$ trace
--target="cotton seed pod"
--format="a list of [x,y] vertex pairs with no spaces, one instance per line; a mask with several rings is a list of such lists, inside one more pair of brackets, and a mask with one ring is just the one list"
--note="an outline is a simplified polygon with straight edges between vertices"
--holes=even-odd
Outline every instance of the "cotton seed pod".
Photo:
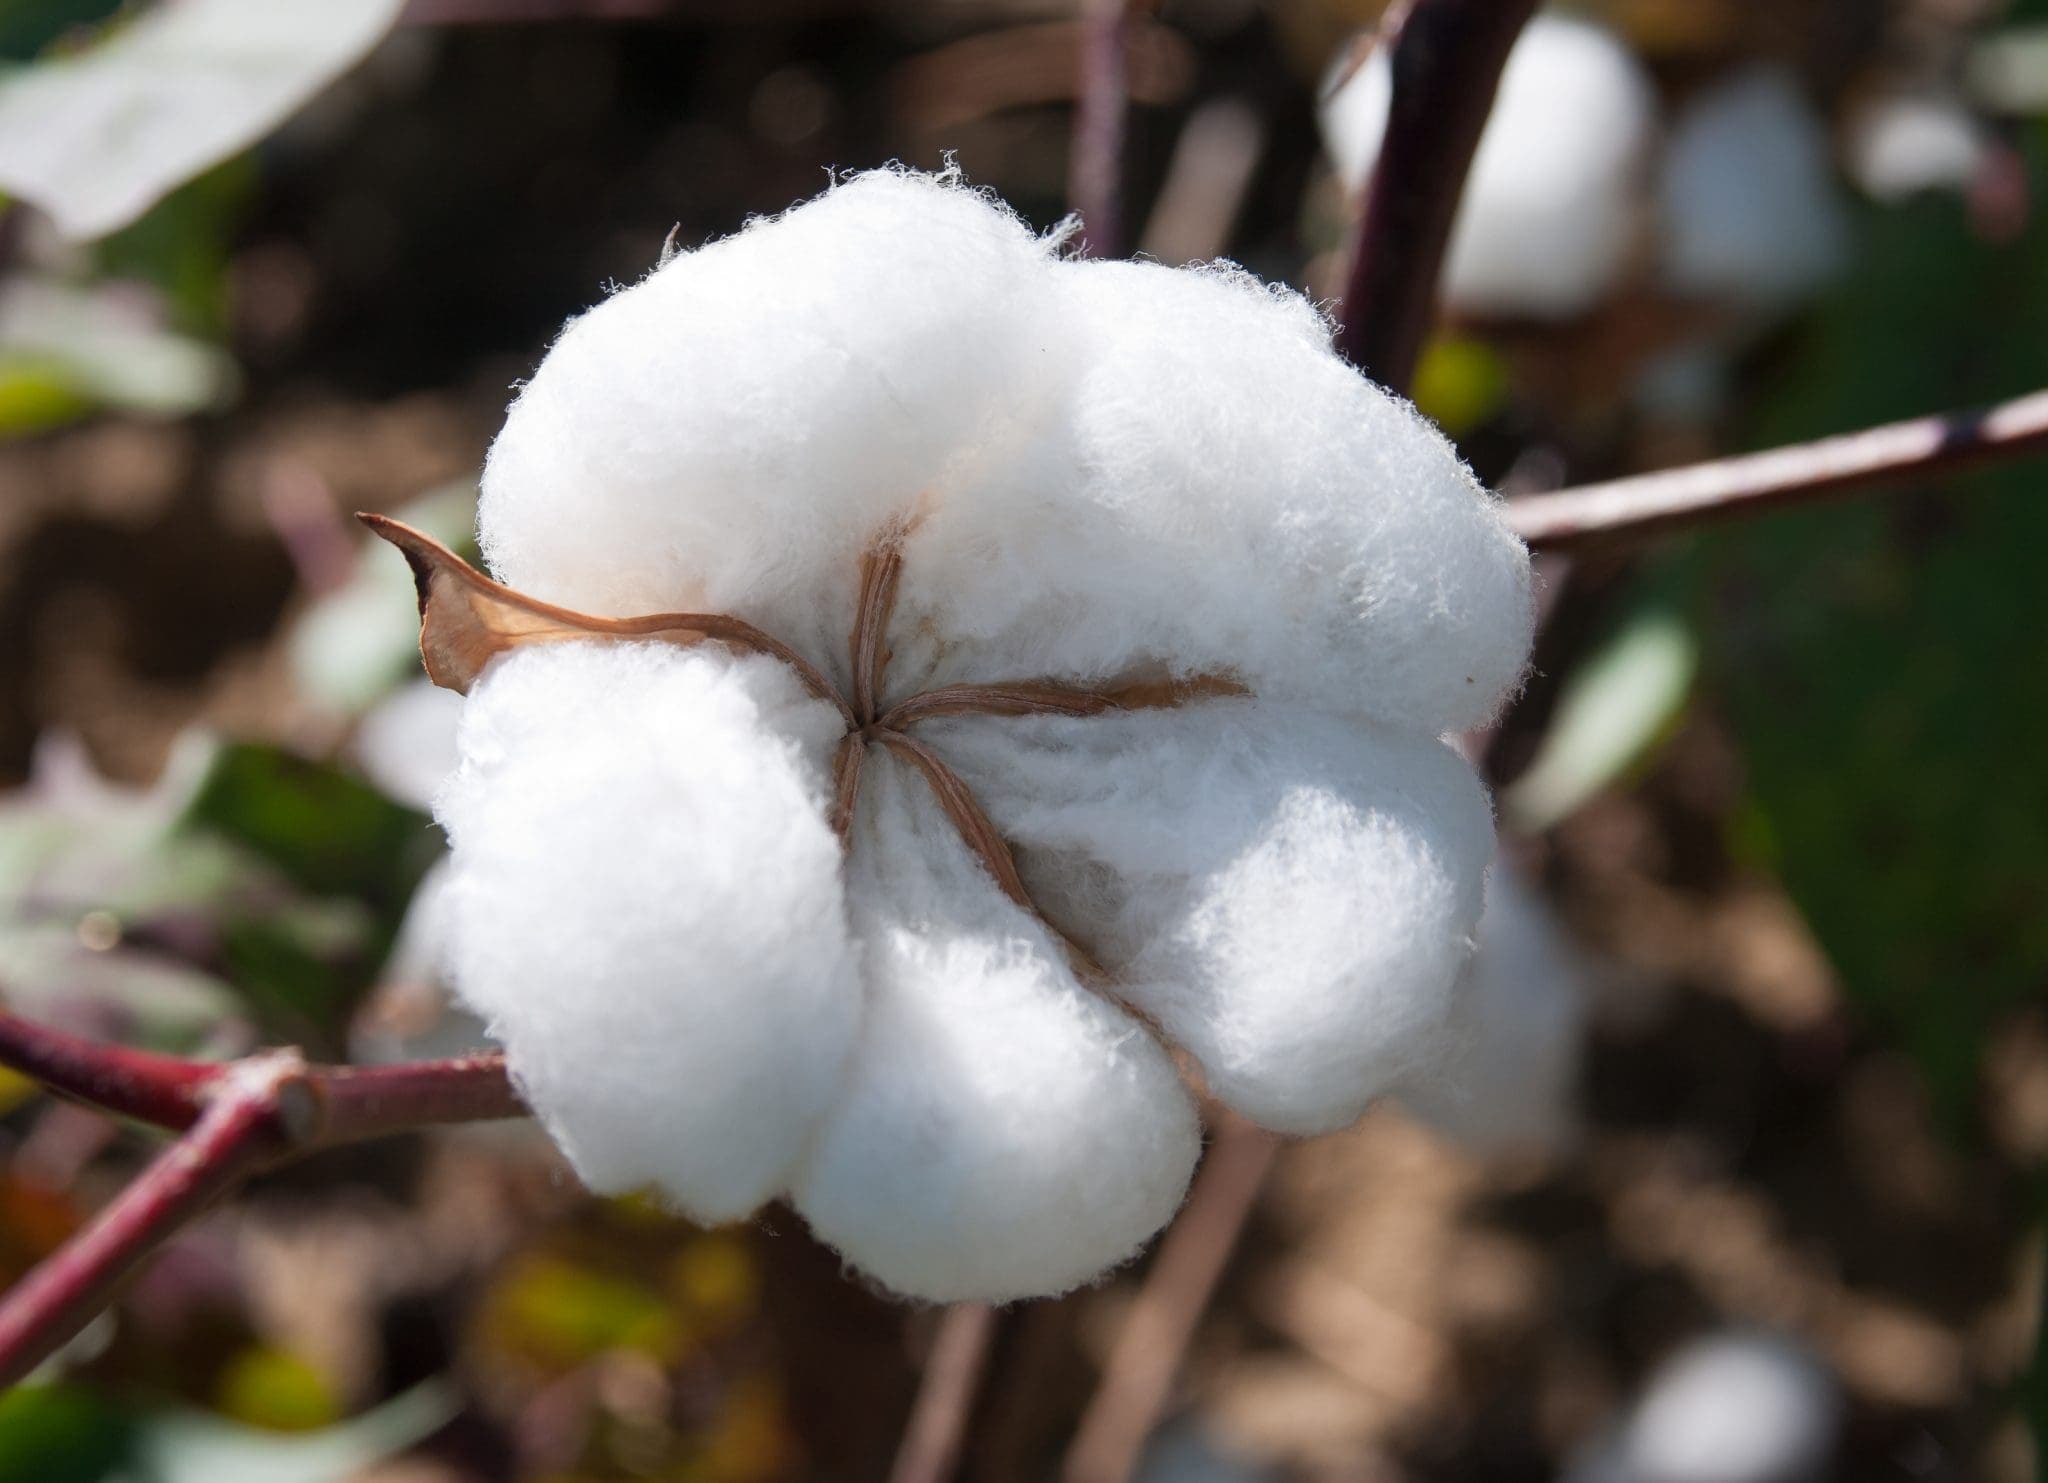
[[440,813],[452,837],[452,961],[458,987],[505,1046],[519,1085],[587,1181],[604,1191],[647,1184],[699,1219],[732,1219],[781,1194],[869,1278],[913,1298],[1004,1300],[1067,1290],[1130,1256],[1178,1207],[1200,1145],[1176,1050],[1229,1106],[1287,1132],[1335,1128],[1436,1051],[1478,913],[1492,824],[1483,789],[1438,737],[1488,717],[1520,675],[1532,626],[1527,555],[1448,444],[1410,409],[1345,366],[1311,305],[1236,271],[1077,262],[956,178],[890,170],[845,179],[818,199],[666,264],[570,323],[511,409],[483,478],[480,542],[503,587],[388,522],[421,581],[429,673],[470,695]]

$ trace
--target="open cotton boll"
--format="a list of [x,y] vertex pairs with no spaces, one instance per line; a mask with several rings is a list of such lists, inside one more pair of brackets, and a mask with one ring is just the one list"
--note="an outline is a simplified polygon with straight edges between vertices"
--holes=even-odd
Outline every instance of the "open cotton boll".
[[[1627,47],[1603,28],[1547,11],[1531,20],[1512,49],[1467,179],[1443,270],[1443,294],[1454,307],[1473,312],[1568,318],[1593,308],[1618,279],[1634,244],[1646,160],[1655,125],[1655,98],[1648,76]],[[1327,95],[1321,112],[1324,140],[1337,169],[1355,190],[1364,187],[1381,149],[1391,97],[1391,67],[1383,47]]]
[[1847,250],[1847,226],[1830,164],[1827,131],[1792,74],[1780,65],[1762,64],[1744,70],[1696,97],[1681,111],[1671,134],[1659,186],[1664,277],[1680,293],[1764,309],[1777,308],[1816,289],[1841,267]]
[[1057,946],[1002,894],[961,843],[923,782],[890,756],[871,758],[872,811],[862,816],[849,859],[849,895],[868,982],[870,1008],[846,1088],[828,1114],[793,1186],[794,1202],[816,1232],[862,1271],[898,1293],[933,1301],[999,1301],[1068,1291],[1129,1257],[1169,1219],[1184,1195],[1201,1142],[1194,1109],[1166,1053],[1136,1021],[1080,982]]
[[515,402],[486,462],[479,513],[482,548],[500,579],[533,596],[603,615],[703,610],[740,616],[823,658],[840,655],[858,554],[886,521],[951,491],[955,467],[1002,422],[1032,417],[1063,357],[1048,353],[1039,294],[1052,252],[1013,215],[947,178],[877,171],[843,182],[815,200],[673,260],[571,321]]
[[1489,717],[1518,679],[1532,628],[1528,555],[1443,437],[1340,360],[1313,305],[1240,272],[1072,262],[957,179],[894,171],[848,179],[817,200],[668,264],[569,327],[511,410],[483,479],[482,544],[512,593],[393,527],[427,594],[423,646],[437,680],[473,690],[441,815],[453,833],[457,981],[504,1041],[520,1083],[587,1179],[607,1190],[651,1179],[689,1213],[721,1219],[784,1189],[821,1235],[879,1284],[918,1298],[999,1300],[1065,1291],[1128,1257],[1173,1214],[1198,1154],[1198,1124],[1171,1051],[1188,1050],[1222,1098],[1277,1129],[1326,1130],[1435,1053],[1478,911],[1492,825],[1480,784],[1437,736]]
[[1519,674],[1532,623],[1527,553],[1445,439],[1407,404],[1373,385],[1335,355],[1326,322],[1305,299],[1234,270],[1176,270],[1142,263],[1073,263],[1057,274],[1057,301],[1081,357],[1063,414],[1063,452],[1024,466],[1002,498],[935,508],[908,541],[896,663],[903,684],[1015,675],[1091,680],[1150,670],[1227,673],[1258,693],[1434,731],[1466,727],[1487,719]]
[[706,1222],[742,1217],[776,1192],[837,1080],[855,1028],[860,994],[844,914],[839,845],[823,819],[823,751],[838,719],[775,660],[660,645],[567,643],[518,652],[495,663],[472,691],[459,733],[461,764],[439,799],[454,848],[448,909],[457,988],[505,1047],[516,1082],[587,1183],[606,1193],[652,1183],[678,1208]]
[[1587,968],[1541,901],[1508,865],[1497,862],[1490,874],[1475,948],[1459,988],[1448,1057],[1405,1083],[1396,1094],[1403,1107],[1424,1124],[1477,1153],[1550,1152],[1567,1140],[1575,1118],[1571,1103],[1588,1003]]
[[1016,720],[961,718],[928,729],[1019,852],[1028,885],[1118,975],[1121,991],[1199,1061],[1210,1092],[1244,1116],[1278,1132],[1327,1133],[1355,1121],[1371,1100],[1417,1068],[1436,1063],[1476,921],[1493,837],[1488,801],[1467,764],[1439,742],[1263,702],[1219,700],[1164,713]]

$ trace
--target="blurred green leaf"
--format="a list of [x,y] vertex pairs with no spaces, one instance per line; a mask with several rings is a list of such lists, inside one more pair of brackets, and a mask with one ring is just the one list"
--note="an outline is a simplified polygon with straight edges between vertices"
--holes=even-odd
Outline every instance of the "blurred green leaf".
[[224,403],[237,383],[233,361],[217,347],[164,329],[150,290],[115,284],[75,287],[45,279],[17,278],[0,290],[0,398],[11,396],[12,409],[0,400],[0,431],[33,431],[94,406],[108,406],[159,417],[182,416]]
[[1561,691],[1547,731],[1530,766],[1504,793],[1503,810],[1517,828],[1534,834],[1554,826],[1637,766],[1673,728],[1684,708],[1697,669],[1698,645],[1688,625],[1677,613],[1660,604],[1638,608],[1605,643],[1579,665]]
[[124,0],[5,0],[0,5],[0,61],[26,61],[75,30],[104,23],[116,14]]
[[81,1387],[63,1384],[27,1384],[0,1394],[0,1483],[91,1483],[114,1476],[134,1436],[131,1420]]
[[226,160],[170,193],[131,225],[101,240],[94,255],[97,269],[104,277],[144,281],[162,293],[178,329],[218,339],[227,332],[228,264],[232,238],[258,185],[254,158],[242,155]]
[[[1987,1029],[2005,1009],[2039,994],[2048,972],[2048,670],[2048,627],[2039,620],[2039,553],[2048,539],[2043,469],[2034,464],[1949,480],[1926,499],[1895,495],[1788,516],[1703,537],[1674,566],[1695,588],[1711,673],[1741,744],[1755,805],[1740,838],[1780,873],[1861,1006],[1912,1050],[1951,1116],[1967,1110]],[[2038,219],[2024,240],[2000,249],[1973,237],[1959,205],[1933,199],[1869,216],[1865,257],[1799,341],[1752,427],[1749,442],[1768,446],[2048,385],[2048,235]]]
[[226,1418],[270,1431],[307,1432],[335,1424],[340,1408],[331,1386],[320,1370],[299,1355],[265,1345],[253,1345],[237,1353],[225,1365],[216,1386],[215,1407]]
[[348,1421],[297,1435],[282,1435],[191,1410],[121,1409],[74,1385],[29,1385],[0,1395],[0,1483],[337,1483],[412,1446],[448,1422],[456,1408],[447,1386],[430,1381]]
[[50,357],[0,352],[0,439],[33,434],[77,420],[93,411],[94,400],[79,388],[63,361]]
[[268,1032],[325,1051],[338,1046],[345,1021],[380,969],[419,881],[444,846],[426,818],[334,768],[256,744],[222,745],[194,735],[181,743],[161,782],[149,791],[109,787],[76,760],[45,771],[34,786],[0,804],[0,984],[25,1011],[81,1028],[195,1054],[218,1044],[236,1008],[251,1012]]
[[376,789],[334,767],[257,743],[223,744],[186,809],[184,827],[207,829],[250,849],[279,868],[294,883],[313,893],[357,898],[395,921],[426,869],[441,852],[441,842],[425,815],[390,800]]
[[635,1281],[555,1256],[532,1255],[512,1265],[498,1279],[481,1310],[483,1322],[495,1348],[527,1358],[553,1370],[568,1370],[616,1349],[632,1349],[665,1358],[672,1357],[683,1336],[679,1318],[660,1293]]
[[392,801],[372,787],[330,766],[255,743],[222,746],[183,815],[181,830],[226,840],[267,862],[309,898],[227,918],[220,931],[228,976],[269,1022],[316,1044],[332,1044],[389,951],[417,884],[444,848],[426,816]]
[[259,140],[370,50],[395,21],[403,0],[322,0],[318,5],[279,5],[273,0],[182,0],[146,11],[89,47],[40,61],[0,79],[0,187],[43,208],[66,237],[95,239],[130,223],[180,184]]

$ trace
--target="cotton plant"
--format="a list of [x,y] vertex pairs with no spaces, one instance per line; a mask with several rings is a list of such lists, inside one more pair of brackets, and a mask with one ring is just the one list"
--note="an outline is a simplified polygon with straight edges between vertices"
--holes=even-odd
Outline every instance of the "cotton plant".
[[781,1195],[872,1281],[915,1298],[1004,1300],[1071,1289],[1132,1254],[1179,1206],[1202,1140],[1186,1072],[1226,1107],[1291,1135],[1341,1129],[1406,1074],[1438,1057],[1479,912],[1493,829],[1485,790],[1440,736],[1485,721],[1520,675],[1532,622],[1527,552],[1438,432],[1341,361],[1314,306],[1238,271],[1075,260],[956,178],[877,171],[666,265],[571,322],[514,403],[485,467],[478,527],[495,582],[390,522],[420,581],[428,672],[469,693],[439,814],[453,844],[447,903],[454,982],[503,1045],[520,1088],[589,1185],[608,1192],[649,1185],[697,1220],[733,1221]]
[[[1443,295],[1453,307],[1467,312],[1547,319],[1568,319],[1592,309],[1622,280],[1639,243],[1649,165],[1656,136],[1656,98],[1647,73],[1622,41],[1590,21],[1546,11],[1528,23],[1510,53],[1466,183],[1443,269]],[[1321,107],[1325,145],[1341,177],[1356,191],[1368,181],[1382,145],[1392,91],[1391,64],[1381,48],[1359,66],[1344,58]]]

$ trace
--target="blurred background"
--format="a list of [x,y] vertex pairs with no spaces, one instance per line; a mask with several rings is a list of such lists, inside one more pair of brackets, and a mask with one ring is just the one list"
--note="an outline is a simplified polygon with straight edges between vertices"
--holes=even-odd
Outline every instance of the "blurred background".
[[[2048,468],[2021,466],[1549,567],[1550,614],[1529,692],[1487,744],[1505,835],[1473,988],[1484,1013],[1465,1083],[1282,1153],[1196,1333],[1143,1478],[1704,1483],[2032,1478],[2048,1370],[2038,1353],[2048,1180],[2048,628],[2039,609]],[[0,0],[0,991],[17,1011],[91,1035],[202,1056],[284,1041],[362,1061],[447,1053],[480,1040],[436,982],[434,787],[449,763],[455,699],[418,681],[410,579],[345,518],[367,507],[464,540],[478,466],[510,394],[566,317],[653,266],[669,233],[687,247],[818,191],[832,168],[953,160],[1045,228],[1064,216],[1083,19],[1067,0]],[[2048,3],[2030,0],[1608,0],[1544,12],[1519,45],[1474,171],[1415,394],[1490,484],[1530,492],[2017,394],[2048,383]],[[638,1202],[588,1198],[533,1129],[513,1125],[374,1143],[271,1174],[176,1242],[40,1383],[0,1398],[0,1481],[871,1480],[886,1477],[937,1321],[863,1292],[789,1215],[706,1234]],[[1374,0],[1160,0],[1131,16],[1125,248],[1173,262],[1224,256],[1324,297],[1385,109],[1385,80],[1362,46]],[[1052,1479],[1147,1272],[1143,1262],[1100,1289],[1003,1314],[960,1469],[971,1480]],[[132,1176],[154,1139],[0,1075],[0,1277],[11,1282]]]

